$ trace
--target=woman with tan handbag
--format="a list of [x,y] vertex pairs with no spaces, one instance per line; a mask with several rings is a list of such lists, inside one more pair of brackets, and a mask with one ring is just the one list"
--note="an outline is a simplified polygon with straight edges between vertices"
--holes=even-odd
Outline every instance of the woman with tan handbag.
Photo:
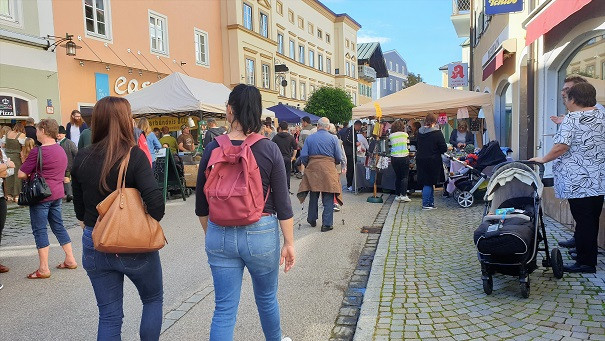
[[[158,221],[163,217],[165,208],[163,197],[154,177],[146,155],[141,149],[135,148],[136,142],[132,133],[132,117],[130,105],[126,99],[115,97],[105,97],[97,102],[92,112],[92,145],[79,151],[74,161],[72,172],[72,183],[76,216],[84,224],[82,265],[87,272],[94,290],[99,310],[98,340],[120,339],[123,313],[123,286],[124,276],[128,277],[136,286],[143,304],[143,310],[140,327],[140,340],[158,340],[162,323],[163,282],[159,251],[134,253],[103,252],[96,249],[99,240],[96,236],[93,244],[93,230],[103,227],[108,232],[113,226],[99,226],[97,206],[101,207],[120,190],[137,189],[151,219]],[[123,164],[125,169],[124,184],[118,174]],[[125,205],[125,210],[130,211],[134,209],[129,205]],[[110,207],[103,220],[112,212]]]

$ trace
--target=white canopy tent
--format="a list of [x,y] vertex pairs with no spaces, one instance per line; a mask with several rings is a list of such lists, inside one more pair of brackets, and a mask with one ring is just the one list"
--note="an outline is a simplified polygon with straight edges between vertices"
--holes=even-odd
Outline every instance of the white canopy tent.
[[455,116],[460,108],[468,108],[470,117],[477,117],[479,110],[482,108],[485,115],[486,123],[486,127],[492,134],[495,130],[493,112],[493,98],[491,94],[445,88],[422,83],[418,83],[411,87],[402,90],[372,102],[353,108],[353,119],[368,117],[377,115],[374,103],[378,103],[382,111],[383,117],[389,117],[409,119],[416,119],[421,118],[429,113],[445,113],[449,116]]
[[157,114],[180,113],[196,111],[221,114],[225,114],[225,105],[231,90],[221,83],[214,83],[200,79],[191,77],[177,72],[172,74],[161,80],[147,87],[126,96],[124,97],[130,102],[133,115],[148,114]]

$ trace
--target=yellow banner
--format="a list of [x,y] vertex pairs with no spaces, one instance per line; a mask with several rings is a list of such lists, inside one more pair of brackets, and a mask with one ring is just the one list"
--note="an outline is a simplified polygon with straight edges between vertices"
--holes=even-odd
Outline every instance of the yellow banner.
[[[184,124],[189,126],[188,117],[183,117],[179,118],[173,117],[157,117],[149,119],[149,123],[152,129],[157,128],[162,129],[162,127],[166,126],[172,131],[177,131],[181,130],[181,126]],[[199,118],[191,116],[196,126],[190,129],[196,129]]]
[[379,119],[381,119],[382,115],[382,111],[380,106],[378,102],[374,102],[374,106],[376,111],[376,117]]

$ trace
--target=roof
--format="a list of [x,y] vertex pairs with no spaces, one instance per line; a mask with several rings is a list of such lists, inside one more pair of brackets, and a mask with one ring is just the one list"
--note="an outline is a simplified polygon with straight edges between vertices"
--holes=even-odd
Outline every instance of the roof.
[[360,28],[363,27],[359,23],[346,13],[337,14],[334,12],[328,7],[320,1],[319,0],[315,0],[317,4],[318,4],[326,10],[337,18],[341,17],[345,17],[352,21],[352,22]]
[[366,62],[375,70],[377,74],[377,78],[385,78],[389,76],[384,57],[382,52],[381,47],[379,42],[373,42],[369,43],[362,43],[357,45],[357,55],[358,63],[362,64]]
[[454,64],[459,63],[463,63],[460,61],[456,61],[458,62],[453,62],[446,64],[439,68],[439,70],[448,70],[448,68],[449,64],[454,63]]

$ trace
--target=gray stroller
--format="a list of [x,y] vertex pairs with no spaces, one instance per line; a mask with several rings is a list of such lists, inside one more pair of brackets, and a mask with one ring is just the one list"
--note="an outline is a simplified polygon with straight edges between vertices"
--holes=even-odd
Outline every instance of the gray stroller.
[[[555,278],[563,278],[563,262],[561,254],[558,248],[554,248],[549,252],[548,244],[541,205],[541,197],[543,188],[542,179],[545,167],[541,164],[525,161],[502,163],[496,167],[493,175],[489,182],[485,196],[486,204],[482,223],[474,233],[474,241],[478,251],[478,257],[481,264],[483,287],[485,293],[489,295],[493,290],[493,274],[498,273],[519,277],[521,294],[525,298],[529,297],[530,291],[530,283],[529,276],[537,267],[537,251],[545,251],[545,256],[542,261],[542,267],[552,267]],[[539,175],[533,168],[539,167]]]

